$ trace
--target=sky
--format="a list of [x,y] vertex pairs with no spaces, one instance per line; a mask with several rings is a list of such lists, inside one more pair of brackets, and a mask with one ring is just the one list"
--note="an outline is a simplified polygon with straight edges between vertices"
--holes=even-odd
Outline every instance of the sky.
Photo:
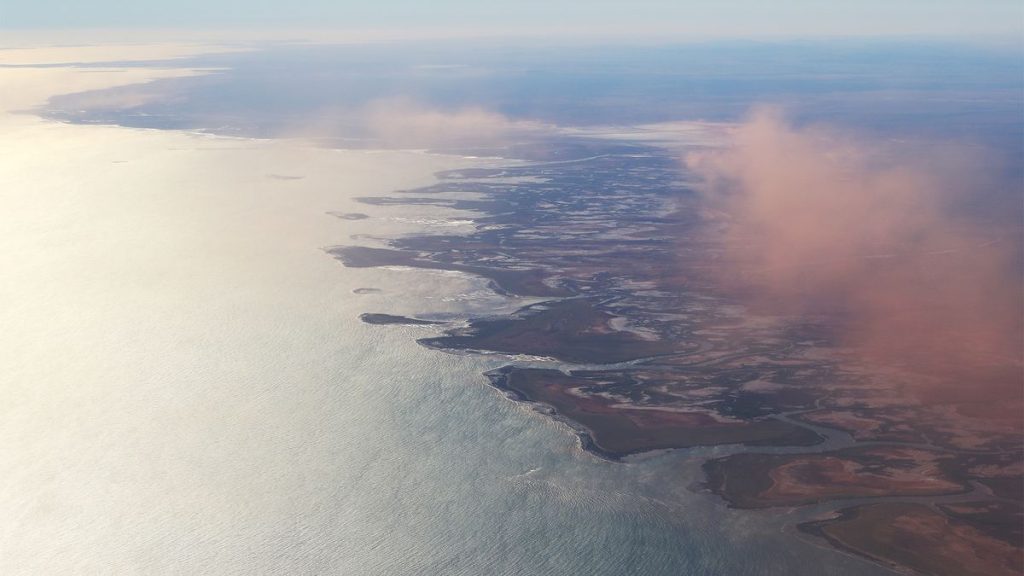
[[362,0],[141,0],[0,0],[0,30],[101,28],[186,28],[197,29],[258,28],[270,30],[284,28],[476,30],[482,32],[594,33],[608,35],[681,34],[698,38],[740,37],[875,36],[880,35],[1020,38],[1024,29],[1024,3],[1017,0],[859,0],[855,2],[818,0],[516,0],[380,0],[372,3]]

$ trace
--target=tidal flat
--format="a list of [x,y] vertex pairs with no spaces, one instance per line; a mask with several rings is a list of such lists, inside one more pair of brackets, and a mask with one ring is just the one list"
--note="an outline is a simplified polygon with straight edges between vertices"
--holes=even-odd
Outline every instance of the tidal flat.
[[[742,295],[722,289],[714,272],[716,255],[721,253],[715,222],[706,218],[702,198],[679,183],[685,176],[675,154],[652,145],[586,139],[568,144],[555,162],[443,173],[439,185],[363,201],[375,204],[425,204],[432,194],[473,191],[477,230],[465,236],[425,235],[392,239],[386,249],[337,248],[331,252],[348,266],[408,266],[454,270],[481,275],[503,294],[543,299],[506,315],[468,319],[467,325],[418,341],[431,348],[519,359],[486,374],[493,386],[568,426],[585,450],[612,461],[643,453],[702,446],[744,445],[731,455],[705,462],[706,487],[737,508],[787,508],[864,498],[941,497],[969,493],[989,504],[987,529],[957,528],[936,539],[940,525],[968,525],[945,507],[908,512],[915,520],[888,539],[855,538],[853,534],[872,534],[894,519],[887,505],[879,504],[801,529],[832,545],[888,566],[934,574],[952,573],[927,559],[934,549],[968,550],[976,546],[1000,551],[989,559],[963,559],[970,570],[999,572],[1019,566],[1020,539],[1008,528],[1021,513],[1022,494],[1007,487],[1021,485],[1019,393],[983,406],[975,399],[915,395],[918,381],[936,381],[935,371],[877,371],[838,342],[828,317],[761,316],[743,305]],[[1011,362],[976,372],[995,376],[1008,391],[1017,373]],[[828,429],[847,434],[846,446],[822,448]]]

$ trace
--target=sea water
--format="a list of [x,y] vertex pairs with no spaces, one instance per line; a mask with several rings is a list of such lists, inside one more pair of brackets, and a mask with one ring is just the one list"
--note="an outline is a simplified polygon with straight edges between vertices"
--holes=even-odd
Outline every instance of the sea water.
[[[569,429],[490,388],[481,373],[505,363],[502,357],[450,354],[420,347],[414,339],[438,334],[437,326],[369,326],[358,321],[360,312],[380,312],[453,319],[513,309],[524,303],[494,295],[479,278],[433,271],[345,268],[323,251],[326,247],[417,231],[424,221],[472,219],[472,214],[437,208],[365,206],[354,198],[431,183],[433,171],[480,164],[477,160],[404,152],[331,151],[295,143],[209,137],[165,131],[25,122],[0,141],[0,394],[0,574],[78,574],[616,575],[861,575],[886,571],[796,536],[783,511],[736,511],[699,489],[701,460],[681,450],[614,464],[584,452]],[[368,212],[370,219],[348,221],[327,212]]]

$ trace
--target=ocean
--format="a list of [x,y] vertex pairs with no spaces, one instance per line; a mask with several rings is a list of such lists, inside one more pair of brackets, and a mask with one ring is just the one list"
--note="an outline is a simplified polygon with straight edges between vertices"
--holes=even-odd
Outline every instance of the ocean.
[[[434,171],[495,161],[412,152],[328,150],[294,142],[216,137],[183,132],[65,124],[5,115],[0,143],[0,387],[4,400],[0,405],[0,573],[12,575],[65,574],[624,575],[873,575],[888,571],[795,535],[786,511],[735,511],[699,488],[702,457],[729,449],[675,451],[613,463],[583,452],[571,430],[492,389],[482,373],[505,363],[502,357],[450,354],[420,347],[414,339],[439,333],[437,326],[370,326],[358,320],[364,311],[457,320],[524,304],[492,293],[481,279],[445,272],[343,267],[323,250],[331,245],[365,242],[471,218],[473,214],[432,207],[366,206],[354,199],[431,183]],[[368,213],[364,220],[339,219],[331,211]]]

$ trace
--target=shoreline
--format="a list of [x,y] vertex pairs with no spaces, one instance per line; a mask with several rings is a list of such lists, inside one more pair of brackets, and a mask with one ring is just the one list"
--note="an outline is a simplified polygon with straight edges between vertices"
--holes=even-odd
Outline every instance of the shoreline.
[[[616,463],[631,455],[697,446],[739,445],[807,448],[763,467],[740,466],[745,473],[761,473],[760,482],[790,465],[792,482],[807,490],[822,476],[836,472],[842,450],[814,451],[823,438],[809,426],[829,424],[869,442],[881,431],[895,438],[935,435],[950,443],[980,441],[973,437],[946,437],[953,432],[937,423],[943,415],[893,413],[867,410],[878,423],[850,411],[820,384],[842,381],[847,401],[874,401],[872,388],[851,383],[838,360],[822,360],[820,354],[832,344],[813,327],[760,324],[734,312],[700,271],[709,243],[694,212],[698,201],[674,183],[677,169],[665,151],[648,145],[585,141],[596,153],[577,159],[498,166],[493,162],[435,171],[431,182],[385,196],[357,198],[363,205],[425,205],[442,209],[459,207],[447,195],[478,187],[484,201],[475,205],[485,215],[469,235],[446,236],[408,225],[412,235],[390,232],[386,246],[332,246],[324,251],[349,268],[405,267],[455,271],[486,279],[496,294],[512,298],[563,298],[532,304],[508,314],[468,318],[468,326],[417,341],[429,349],[474,354],[483,349],[507,355],[550,358],[570,364],[616,365],[564,372],[509,366],[484,374],[493,389],[570,428],[584,451]],[[512,370],[529,371],[564,404],[563,409],[508,383]],[[998,470],[984,478],[998,483],[1015,462],[969,455],[957,462],[964,472],[987,467]],[[375,324],[437,324],[410,316],[364,312],[364,322]],[[300,171],[276,168],[265,176],[280,186],[303,186],[310,182]],[[327,207],[322,211],[354,226],[365,219],[351,207]],[[899,457],[853,463],[893,473],[906,467]],[[776,417],[796,410],[815,411],[817,420],[792,422]],[[586,418],[600,418],[607,428],[590,427],[568,415],[576,407]],[[981,442],[997,447],[1005,440],[980,431]],[[899,424],[910,417],[921,430],[904,431]],[[814,454],[833,458],[826,464],[815,463]],[[687,241],[677,259],[679,234]],[[929,469],[921,473],[929,479],[942,477]],[[277,141],[258,140],[268,147],[279,146]],[[666,200],[678,208],[666,213]]]
[[[436,183],[435,172],[478,165],[460,158],[403,153],[365,154],[162,130],[59,123],[28,114],[11,114],[63,90],[96,89],[173,73],[139,66],[130,69],[0,68],[5,83],[0,197],[0,248],[5,272],[2,340],[5,352],[0,362],[5,400],[3,463],[11,472],[0,505],[6,516],[0,573],[45,574],[172,572],[203,574],[312,571],[362,573],[375,556],[370,542],[335,537],[344,531],[337,512],[353,510],[348,495],[361,494],[360,504],[383,514],[359,519],[368,529],[388,534],[392,563],[431,573],[429,559],[408,550],[423,544],[424,535],[408,529],[410,519],[421,524],[445,513],[426,497],[405,506],[363,489],[360,478],[407,490],[381,453],[404,454],[428,467],[437,463],[407,447],[407,424],[394,404],[407,399],[409,386],[454,385],[429,373],[452,365],[425,362],[423,371],[379,361],[377,344],[407,355],[421,350],[398,333],[386,340],[358,320],[358,313],[380,296],[351,292],[361,287],[388,286],[384,272],[344,270],[318,247],[343,241],[363,223],[330,217],[327,210],[356,211],[355,196]],[[421,472],[420,482],[441,491],[453,481],[472,487],[474,468],[455,465]],[[427,277],[409,285],[437,295],[458,281]],[[373,223],[387,234],[409,233],[412,224]],[[492,492],[467,492],[472,497],[499,503]],[[440,418],[446,406],[438,400],[430,412]],[[461,533],[442,541],[458,549]],[[271,174],[303,175],[302,179],[280,180]],[[511,466],[489,469],[503,475]]]
[[[392,240],[384,259],[341,257],[343,263],[360,267],[402,262],[418,267],[457,270],[489,278],[497,293],[525,297],[547,296],[531,286],[567,291],[563,298],[531,304],[511,314],[469,319],[466,327],[448,330],[441,336],[418,339],[421,345],[451,353],[476,353],[549,358],[568,365],[568,372],[507,365],[483,375],[503,396],[567,427],[585,453],[616,463],[632,455],[692,447],[730,445],[803,448],[777,459],[802,466],[820,456],[829,467],[845,454],[896,454],[843,465],[866,465],[881,470],[869,489],[853,480],[851,496],[868,489],[878,496],[900,498],[898,485],[883,478],[905,466],[903,458],[928,460],[930,452],[913,446],[921,437],[952,438],[935,446],[941,450],[983,435],[976,422],[933,418],[925,405],[910,415],[919,430],[906,431],[901,417],[884,410],[861,410],[882,422],[867,431],[856,428],[867,416],[848,416],[828,392],[802,382],[840,380],[852,399],[878,394],[871,380],[820,353],[833,345],[811,324],[782,325],[737,319],[731,307],[711,296],[673,295],[666,287],[678,282],[670,271],[658,268],[669,238],[663,231],[670,227],[700,226],[685,213],[693,199],[668,190],[677,211],[651,216],[661,200],[619,211],[606,190],[592,198],[563,199],[579,189],[575,175],[601,164],[617,165],[617,155],[597,154],[559,165],[568,175],[548,163],[529,164],[492,173],[523,178],[520,187],[489,183],[490,173],[481,169],[470,180],[484,200],[511,195],[521,214],[482,209],[485,217],[477,219],[477,232],[457,239],[474,248],[465,251],[452,237],[426,236]],[[923,494],[960,494],[981,461],[993,471],[993,481],[1013,471],[1012,450],[1007,450],[1008,435],[987,437],[987,450],[950,456],[959,491],[927,489]],[[463,174],[428,189],[406,191],[392,198],[397,204],[449,190],[453,192],[469,187]],[[750,340],[732,348],[726,338],[695,347],[687,343],[693,333],[728,334],[737,332]],[[814,448],[824,442],[815,425],[850,434],[851,448]],[[825,502],[843,506],[843,495],[764,503],[757,508],[781,508]],[[596,227],[630,230],[605,239],[584,240],[575,230]],[[608,177],[628,178],[633,163],[657,162],[660,157],[652,151],[641,159],[632,156]],[[509,269],[530,278],[532,283],[496,283],[494,279]],[[509,381],[515,374],[534,376],[539,395]],[[689,290],[699,292],[711,289],[698,272],[688,278]],[[793,482],[812,490],[816,472],[798,473]],[[759,453],[741,451],[730,457],[705,459],[704,471],[721,461]],[[926,464],[915,463],[921,469],[919,483],[937,480]],[[659,318],[679,315],[681,310],[688,319],[682,326]],[[715,499],[727,496],[709,480],[707,484]],[[697,381],[675,391],[677,378]],[[767,382],[747,375],[757,371],[769,375]],[[692,270],[703,269],[696,251]],[[499,246],[505,260],[490,259]],[[869,549],[858,555],[879,562]],[[567,202],[576,211],[558,212]],[[596,417],[608,424],[591,425]],[[538,184],[533,175],[549,179]],[[772,465],[762,473],[777,473]],[[582,182],[596,177],[579,175]],[[619,366],[601,370],[600,364]]]

